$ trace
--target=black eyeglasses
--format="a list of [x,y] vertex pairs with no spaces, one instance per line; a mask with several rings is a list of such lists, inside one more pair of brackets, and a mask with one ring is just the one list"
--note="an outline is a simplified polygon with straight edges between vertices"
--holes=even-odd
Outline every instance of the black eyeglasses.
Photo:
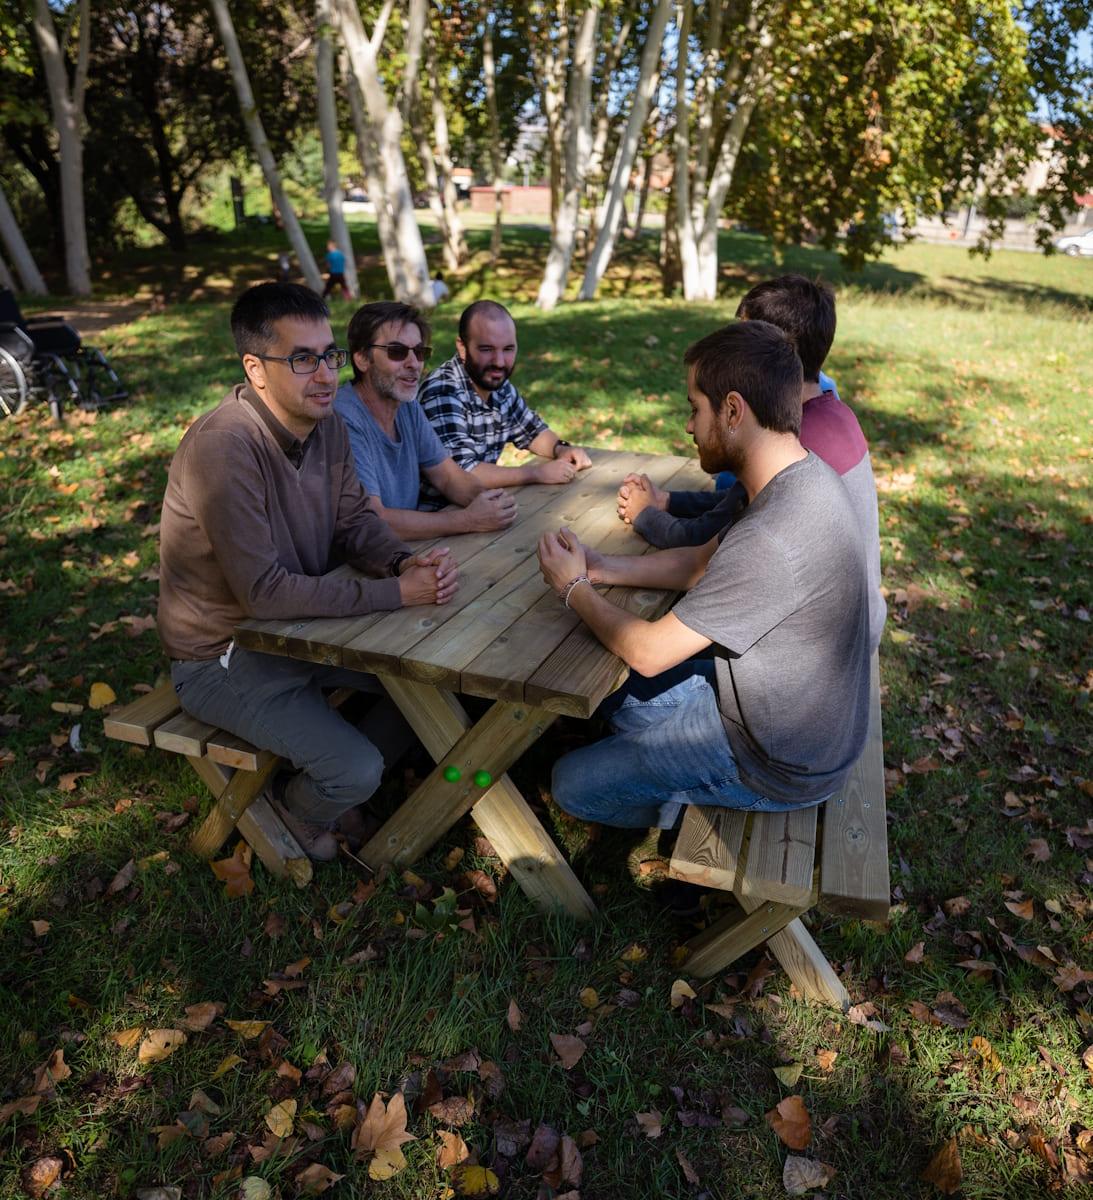
[[432,347],[421,344],[412,347],[396,341],[387,343],[373,343],[367,348],[379,348],[384,349],[388,357],[394,362],[401,362],[407,359],[408,355],[412,352],[419,362],[424,363],[428,360],[432,352]]
[[302,352],[287,356],[254,355],[264,361],[276,361],[288,363],[294,374],[314,374],[322,361],[331,370],[340,370],[346,366],[348,359],[348,351],[343,349],[330,349],[321,354]]

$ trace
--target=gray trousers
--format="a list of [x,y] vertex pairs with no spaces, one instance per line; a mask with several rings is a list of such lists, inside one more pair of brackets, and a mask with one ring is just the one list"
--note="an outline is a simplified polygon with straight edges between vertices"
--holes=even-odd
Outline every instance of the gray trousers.
[[[346,811],[366,801],[378,788],[386,761],[394,762],[413,742],[413,733],[373,675],[234,648],[226,668],[216,659],[171,663],[171,678],[183,710],[199,720],[220,727],[286,759],[299,769],[285,787],[284,802],[299,819],[319,824],[330,824]],[[357,729],[328,706],[322,687],[350,687],[382,696]]]

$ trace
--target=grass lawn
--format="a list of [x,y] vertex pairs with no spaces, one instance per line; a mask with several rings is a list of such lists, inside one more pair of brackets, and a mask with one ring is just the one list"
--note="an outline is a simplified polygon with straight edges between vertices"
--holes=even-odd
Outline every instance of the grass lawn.
[[[626,838],[609,832],[592,841],[548,803],[550,762],[594,728],[563,719],[514,772],[596,894],[604,920],[588,929],[541,917],[526,901],[467,821],[409,876],[389,878],[369,897],[344,867],[326,867],[300,892],[254,868],[254,892],[236,899],[187,851],[197,784],[181,759],[106,742],[90,688],[105,682],[125,704],[165,670],[155,631],[158,512],[170,456],[186,426],[238,379],[226,322],[231,290],[270,275],[275,235],[259,231],[198,246],[180,262],[163,251],[128,252],[101,269],[105,296],[161,297],[140,317],[97,336],[135,395],[126,408],[50,426],[41,408],[0,424],[0,603],[0,791],[0,1197],[36,1194],[32,1171],[62,1175],[55,1196],[77,1197],[241,1194],[295,1196],[344,1174],[330,1194],[427,1199],[473,1185],[438,1166],[438,1151],[458,1133],[508,1197],[782,1197],[786,1149],[763,1116],[787,1096],[799,1096],[812,1119],[808,1156],[835,1169],[824,1195],[868,1200],[941,1194],[921,1173],[953,1138],[968,1199],[1093,1194],[1093,835],[1089,713],[1090,403],[1086,358],[1093,308],[1093,263],[1004,252],[985,262],[948,247],[908,246],[851,278],[827,252],[796,248],[776,262],[768,242],[741,233],[723,236],[724,302],[697,306],[658,299],[655,242],[625,243],[598,302],[541,314],[531,306],[546,247],[541,230],[510,227],[501,265],[490,267],[483,230],[433,334],[441,358],[450,352],[460,303],[486,294],[512,300],[522,343],[517,379],[534,405],[574,443],[687,453],[681,351],[730,313],[746,284],[785,267],[825,273],[839,288],[839,333],[828,365],[873,446],[890,617],[881,650],[894,909],[887,927],[820,917],[813,932],[858,1005],[872,1005],[872,1028],[802,1002],[763,954],[698,987],[696,1000],[671,1008],[672,982],[688,974],[673,951],[695,928],[673,924],[626,866]],[[408,1166],[380,1183],[350,1153],[354,1104],[402,1089],[410,1102]],[[414,917],[451,886],[474,921],[438,939]],[[156,1062],[137,1057],[148,1031],[185,1030],[187,1041]],[[385,294],[372,228],[362,226],[367,296]],[[549,1037],[580,1034],[588,1049],[566,1071]],[[549,1141],[540,1124],[566,1135],[565,1171],[549,1171]],[[385,784],[382,803],[404,796],[419,760]],[[483,871],[498,887],[467,890],[466,871]],[[296,1128],[284,1141],[270,1132],[287,1112]],[[336,304],[336,330],[352,310]]]

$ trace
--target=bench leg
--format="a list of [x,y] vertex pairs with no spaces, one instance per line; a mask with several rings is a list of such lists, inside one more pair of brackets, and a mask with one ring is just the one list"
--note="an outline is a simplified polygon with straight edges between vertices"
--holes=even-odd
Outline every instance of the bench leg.
[[688,971],[698,976],[705,977],[715,974],[755,947],[770,939],[803,912],[803,908],[772,901],[763,901],[748,907],[743,917],[736,913],[731,913],[687,944],[691,952],[686,962]]

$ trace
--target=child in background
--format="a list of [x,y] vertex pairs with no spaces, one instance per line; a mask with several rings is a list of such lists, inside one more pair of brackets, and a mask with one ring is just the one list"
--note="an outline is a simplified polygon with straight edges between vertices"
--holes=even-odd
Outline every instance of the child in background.
[[332,239],[327,242],[326,265],[329,273],[324,289],[323,296],[324,300],[335,287],[340,287],[344,299],[350,299],[344,275],[346,262],[345,255],[339,250],[335,241]]

